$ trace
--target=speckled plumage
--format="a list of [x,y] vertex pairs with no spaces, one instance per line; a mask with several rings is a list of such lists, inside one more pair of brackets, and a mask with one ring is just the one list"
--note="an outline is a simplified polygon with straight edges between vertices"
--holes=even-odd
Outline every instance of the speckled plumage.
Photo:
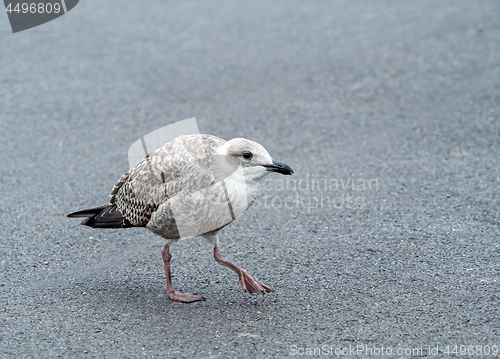
[[[136,226],[146,226],[160,205],[182,192],[192,192],[208,187],[214,182],[210,170],[211,164],[210,162],[215,149],[226,141],[211,135],[188,135],[181,136],[149,154],[134,168],[123,175],[115,185],[110,195],[110,205],[115,204],[117,208],[130,223]],[[165,226],[172,227],[171,234],[168,238],[173,239],[178,238],[175,228],[175,221],[171,225],[165,222]]]

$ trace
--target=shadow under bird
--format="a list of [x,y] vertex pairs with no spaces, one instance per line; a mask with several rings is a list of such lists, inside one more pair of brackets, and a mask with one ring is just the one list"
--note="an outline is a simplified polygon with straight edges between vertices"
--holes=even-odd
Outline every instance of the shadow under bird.
[[123,175],[111,191],[109,203],[101,206],[72,213],[67,217],[84,217],[82,224],[94,228],[116,228],[145,227],[168,241],[162,252],[166,278],[166,291],[172,300],[182,302],[191,302],[205,300],[202,296],[174,291],[172,286],[170,268],[171,255],[169,249],[170,245],[180,239],[198,236],[202,236],[214,246],[214,259],[219,263],[237,273],[243,290],[249,293],[268,293],[273,291],[270,287],[257,280],[244,270],[225,260],[219,250],[219,231],[248,209],[256,199],[259,180],[271,172],[292,175],[293,171],[288,165],[274,161],[262,145],[243,138],[238,138],[227,141],[211,135],[186,135],[179,137],[147,155],[137,166]]

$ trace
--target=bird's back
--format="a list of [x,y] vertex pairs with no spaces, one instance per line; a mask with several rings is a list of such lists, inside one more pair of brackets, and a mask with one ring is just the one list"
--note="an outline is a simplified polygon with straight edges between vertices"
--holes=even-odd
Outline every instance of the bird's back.
[[209,135],[186,135],[177,138],[146,156],[136,167],[125,173],[115,185],[110,195],[110,205],[116,205],[116,207],[129,222],[135,226],[146,226],[154,212],[163,204],[183,191],[189,191],[193,192],[210,186],[214,182],[211,173],[212,159],[216,149],[226,141],[217,137]]

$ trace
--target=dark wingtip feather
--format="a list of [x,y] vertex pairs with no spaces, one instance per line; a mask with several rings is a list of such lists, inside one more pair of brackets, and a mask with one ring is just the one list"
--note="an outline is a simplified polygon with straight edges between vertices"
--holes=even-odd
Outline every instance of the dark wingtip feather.
[[121,213],[116,207],[116,205],[111,205],[107,204],[109,205],[105,205],[93,208],[83,210],[72,213],[67,215],[67,217],[72,218],[85,218],[80,224],[95,228],[122,228],[135,227],[127,219],[123,217]]

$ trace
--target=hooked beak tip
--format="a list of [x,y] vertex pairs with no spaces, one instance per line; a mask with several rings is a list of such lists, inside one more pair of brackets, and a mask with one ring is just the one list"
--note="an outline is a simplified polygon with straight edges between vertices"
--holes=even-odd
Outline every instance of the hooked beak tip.
[[273,160],[273,164],[264,164],[263,167],[265,167],[267,171],[280,173],[284,175],[293,175],[294,173],[293,169],[289,166],[283,163],[278,162]]

